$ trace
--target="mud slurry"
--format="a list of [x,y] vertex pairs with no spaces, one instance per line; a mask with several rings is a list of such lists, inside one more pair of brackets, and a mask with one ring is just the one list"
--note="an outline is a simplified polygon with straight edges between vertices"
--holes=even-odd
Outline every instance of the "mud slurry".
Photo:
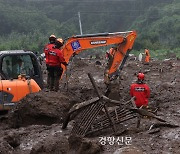
[[[96,94],[86,73],[91,73],[95,80],[101,92],[104,93],[106,88],[103,82],[103,76],[105,63],[102,59],[101,65],[96,65],[96,60],[79,60],[71,65],[71,71],[68,77],[68,92],[65,86],[66,80],[66,76],[61,80],[60,92],[47,92],[44,90],[39,93],[29,95],[23,100],[11,111],[4,117],[0,119],[0,154],[60,154],[58,153],[67,154],[72,153],[93,154],[95,153],[110,154],[121,148],[127,148],[136,147],[144,153],[151,154],[157,154],[161,153],[166,154],[178,154],[180,150],[180,127],[173,128],[165,127],[160,127],[160,131],[149,135],[148,130],[152,124],[159,122],[154,119],[142,119],[140,127],[138,129],[131,123],[136,123],[136,121],[129,121],[129,125],[133,125],[125,133],[119,136],[114,136],[111,130],[107,133],[90,136],[83,138],[76,136],[71,136],[70,132],[73,126],[73,121],[69,122],[67,129],[63,130],[61,129],[63,120],[72,105],[96,97]],[[146,83],[149,84],[151,91],[150,106],[159,108],[157,114],[162,118],[173,124],[180,125],[180,61],[176,60],[160,61],[152,61],[149,65],[145,65],[140,62],[128,60],[121,74],[121,76],[118,87],[112,89],[118,89],[118,99],[125,102],[130,99],[129,92],[129,87],[131,83],[136,81],[136,74],[140,71],[145,72]],[[131,146],[125,144],[119,145],[117,143],[110,145],[107,141],[106,145],[101,145],[99,137],[131,137]],[[111,97],[115,97],[112,93]]]

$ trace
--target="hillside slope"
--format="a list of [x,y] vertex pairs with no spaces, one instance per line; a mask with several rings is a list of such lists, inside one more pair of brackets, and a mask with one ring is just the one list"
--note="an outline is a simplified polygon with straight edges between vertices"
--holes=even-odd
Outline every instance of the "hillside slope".
[[136,49],[140,49],[145,46],[146,47],[153,49],[160,49],[164,48],[171,49],[178,48],[180,43],[180,38],[179,34],[180,30],[180,1],[174,1],[170,4],[168,4],[160,7],[156,6],[150,7],[145,14],[140,16],[137,20],[131,27],[136,29],[138,32],[139,36],[136,42]]
[[0,15],[1,19],[0,24],[0,50],[15,49],[25,49],[34,50],[42,52],[43,45],[48,41],[47,37],[53,33],[62,38],[66,38],[80,33],[79,28],[78,13],[80,11],[83,34],[92,33],[124,31],[131,30],[133,29],[138,31],[138,38],[133,49],[138,50],[147,47],[151,49],[177,48],[180,40],[178,34],[180,29],[179,2],[174,0],[151,0],[153,1],[141,0],[126,1],[116,0],[101,0],[97,1],[93,0],[77,0],[73,1],[53,0],[49,1],[39,0],[38,1],[32,0],[0,0]]

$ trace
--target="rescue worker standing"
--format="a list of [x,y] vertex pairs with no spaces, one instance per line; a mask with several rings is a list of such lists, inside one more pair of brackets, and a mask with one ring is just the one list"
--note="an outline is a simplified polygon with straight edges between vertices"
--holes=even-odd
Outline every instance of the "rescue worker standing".
[[131,97],[135,97],[135,103],[138,108],[142,106],[143,106],[147,107],[148,105],[148,100],[150,96],[150,89],[148,85],[144,83],[144,79],[145,75],[143,73],[139,73],[137,77],[138,78],[137,82],[132,84],[130,88],[130,93]]
[[144,52],[145,56],[145,62],[148,63],[150,62],[150,54],[149,50],[145,48]]
[[46,60],[47,68],[49,75],[49,80],[50,90],[53,91],[58,91],[59,89],[59,81],[63,72],[63,67],[62,69],[61,64],[65,65],[66,67],[67,63],[66,64],[65,60],[63,56],[63,52],[62,54],[61,48],[63,45],[63,40],[60,38],[56,40],[55,44],[52,48],[52,50],[48,51],[46,54]]
[[117,48],[115,47],[111,47],[107,53],[106,51],[106,57],[108,60],[108,61],[112,63],[112,62],[114,55],[117,50]]
[[107,64],[104,74],[104,81],[106,85],[109,85],[110,80],[109,82],[108,70],[110,67],[113,61],[113,59],[115,52],[115,47],[111,47],[106,53]]
[[112,47],[109,49],[110,50],[106,52],[106,59],[108,60],[107,65],[108,70],[109,69],[113,61],[114,56],[117,51],[117,47]]
[[[49,39],[49,43],[45,45],[44,50],[45,57],[47,55],[49,51],[51,51],[55,44],[56,40],[56,36],[54,35],[50,35]],[[49,73],[48,71],[47,78],[47,88],[49,88],[49,82],[50,84],[49,77],[50,76]],[[46,67],[48,65],[47,58],[46,59]]]

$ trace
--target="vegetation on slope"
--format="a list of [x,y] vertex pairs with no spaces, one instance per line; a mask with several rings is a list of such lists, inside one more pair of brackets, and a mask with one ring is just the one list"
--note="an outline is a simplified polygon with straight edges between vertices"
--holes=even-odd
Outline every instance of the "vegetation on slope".
[[118,0],[72,0],[74,1],[69,0],[65,1],[61,0],[37,0],[39,1],[31,0],[0,0],[0,50],[15,49],[25,49],[42,52],[43,45],[48,42],[48,36],[53,33],[58,36],[64,38],[74,35],[79,34],[78,12],[82,13],[81,14],[82,29],[84,34],[91,33],[109,32],[133,30],[137,30],[138,34],[138,37],[135,43],[134,50],[141,50],[146,47],[153,51],[157,50],[166,54],[173,52],[179,54],[179,50],[180,36],[178,35],[180,30],[180,2],[177,0],[151,0],[153,1],[143,0],[126,1]]

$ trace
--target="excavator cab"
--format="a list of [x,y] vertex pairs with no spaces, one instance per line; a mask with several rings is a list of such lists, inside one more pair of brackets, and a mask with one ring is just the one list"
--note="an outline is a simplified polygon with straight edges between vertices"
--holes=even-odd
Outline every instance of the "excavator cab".
[[38,60],[36,56],[33,52],[29,51],[17,50],[13,50],[9,51],[0,51],[0,72],[2,76],[2,79],[9,80],[18,79],[18,76],[23,74],[24,75],[28,78],[33,79],[35,80],[37,84],[41,87],[42,90],[43,86],[43,82],[41,70]]
[[22,99],[28,94],[40,91],[43,87],[43,82],[41,70],[38,60],[36,56],[33,52],[29,51],[17,50],[12,50],[8,51],[0,51],[0,110],[7,110],[9,109]]

